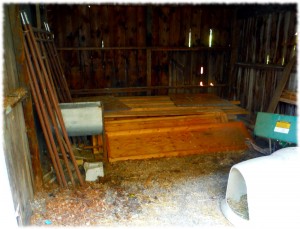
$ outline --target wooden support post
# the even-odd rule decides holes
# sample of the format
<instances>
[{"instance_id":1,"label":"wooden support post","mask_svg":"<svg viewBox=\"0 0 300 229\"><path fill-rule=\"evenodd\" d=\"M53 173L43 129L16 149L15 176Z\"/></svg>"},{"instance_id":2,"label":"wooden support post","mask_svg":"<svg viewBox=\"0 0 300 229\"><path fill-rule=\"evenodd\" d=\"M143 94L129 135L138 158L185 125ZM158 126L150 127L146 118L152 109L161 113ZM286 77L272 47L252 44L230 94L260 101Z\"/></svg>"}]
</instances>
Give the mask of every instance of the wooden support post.
<instances>
[{"instance_id":1,"label":"wooden support post","mask_svg":"<svg viewBox=\"0 0 300 229\"><path fill-rule=\"evenodd\" d=\"M31 157L32 170L33 174L33 188L35 192L41 189L43 185L43 177L40 158L40 153L34 120L33 108L31 96L28 96L26 100L23 103L23 109L27 135ZM12 38L14 46L14 53L15 53L17 69L19 78L19 85L25 88L29 88L29 79L27 73L25 62L25 57L23 43L23 31L19 19L19 8L11 6L13 7L9 7L9 14L12 32L15 36Z\"/></svg>"},{"instance_id":2,"label":"wooden support post","mask_svg":"<svg viewBox=\"0 0 300 229\"><path fill-rule=\"evenodd\" d=\"M235 64L238 60L238 48L239 36L239 32L237 18L237 12L236 9L233 13L232 25L232 29L231 32L232 36L231 51L231 56L229 68L229 78L228 80L229 88L234 91L230 92L232 93L231 97L233 97L228 99L233 99L234 95L235 85L234 86L235 79L234 72L235 68ZM230 97L230 94L229 95Z\"/></svg>"},{"instance_id":3,"label":"wooden support post","mask_svg":"<svg viewBox=\"0 0 300 229\"><path fill-rule=\"evenodd\" d=\"M24 117L26 126L26 130L28 138L29 147L31 155L31 159L33 174L34 186L34 190L37 191L41 190L43 186L43 174L41 166L40 153L36 131L36 127L34 121L34 115L33 110L32 99L30 95L24 102L23 105Z\"/></svg>"},{"instance_id":4,"label":"wooden support post","mask_svg":"<svg viewBox=\"0 0 300 229\"><path fill-rule=\"evenodd\" d=\"M281 96L282 93L288 80L292 69L296 61L296 57L295 55L285 67L282 74L282 77L278 84L276 88L273 96L269 106L267 112L274 113Z\"/></svg>"},{"instance_id":5,"label":"wooden support post","mask_svg":"<svg viewBox=\"0 0 300 229\"><path fill-rule=\"evenodd\" d=\"M151 85L151 73L152 75L151 71L152 65L151 67L152 63L151 65L152 62L151 57L151 49L147 49L147 86L150 87ZM147 95L151 95L151 91L147 91Z\"/></svg>"},{"instance_id":6,"label":"wooden support post","mask_svg":"<svg viewBox=\"0 0 300 229\"><path fill-rule=\"evenodd\" d=\"M40 29L41 29L41 19L40 8L40 4L36 4L36 18L37 28Z\"/></svg>"}]
</instances>

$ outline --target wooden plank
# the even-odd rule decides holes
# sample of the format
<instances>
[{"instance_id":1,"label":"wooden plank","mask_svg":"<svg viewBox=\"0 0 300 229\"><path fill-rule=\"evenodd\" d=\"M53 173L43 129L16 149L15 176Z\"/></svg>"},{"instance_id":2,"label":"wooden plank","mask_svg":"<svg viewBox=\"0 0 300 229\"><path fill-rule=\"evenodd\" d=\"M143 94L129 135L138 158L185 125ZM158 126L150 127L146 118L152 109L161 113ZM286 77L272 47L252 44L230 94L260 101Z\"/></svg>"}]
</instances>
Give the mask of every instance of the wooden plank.
<instances>
[{"instance_id":1,"label":"wooden plank","mask_svg":"<svg viewBox=\"0 0 300 229\"><path fill-rule=\"evenodd\" d=\"M285 67L283 71L282 77L277 86L272 99L267 110L267 112L274 113L281 95L285 87L290 75L292 69L296 61L296 56L294 56Z\"/></svg>"},{"instance_id":2,"label":"wooden plank","mask_svg":"<svg viewBox=\"0 0 300 229\"><path fill-rule=\"evenodd\" d=\"M146 46L146 33L147 35L146 26L146 7L142 6L137 6L137 31L136 35L137 45L139 47ZM137 85L140 86L147 86L147 51L142 49L137 51L136 69L137 73Z\"/></svg>"},{"instance_id":3,"label":"wooden plank","mask_svg":"<svg viewBox=\"0 0 300 229\"><path fill-rule=\"evenodd\" d=\"M262 69L271 70L276 70L281 71L285 68L282 65L268 64L249 63L245 63L239 62L234 64L236 65L236 66L248 68Z\"/></svg>"},{"instance_id":4,"label":"wooden plank","mask_svg":"<svg viewBox=\"0 0 300 229\"><path fill-rule=\"evenodd\" d=\"M102 153L102 150L101 150L103 146L102 139L101 135L93 135L92 138L93 153L95 154L99 154Z\"/></svg>"},{"instance_id":5,"label":"wooden plank","mask_svg":"<svg viewBox=\"0 0 300 229\"><path fill-rule=\"evenodd\" d=\"M191 37L192 45L193 47L202 45L201 44L200 40L201 28L201 18L202 12L201 8L197 7L194 7L192 10L191 28Z\"/></svg>"},{"instance_id":6,"label":"wooden plank","mask_svg":"<svg viewBox=\"0 0 300 229\"><path fill-rule=\"evenodd\" d=\"M107 133L132 130L141 129L165 128L168 127L191 126L195 126L210 123L216 123L227 122L227 117L225 113L219 110L215 110L217 111L208 112L201 114L197 115L185 116L165 117L145 118L124 120L112 121L105 121L105 129Z\"/></svg>"},{"instance_id":7,"label":"wooden plank","mask_svg":"<svg viewBox=\"0 0 300 229\"><path fill-rule=\"evenodd\" d=\"M213 86L213 87L209 85L205 85L200 87L199 85L189 85L169 86L156 86L138 87L134 87L116 88L112 88L92 89L86 89L72 90L70 91L73 96L82 95L86 95L107 94L115 94L129 92L146 92L163 89L182 89L186 88L189 89L193 89L193 88L200 91L200 92L205 88L229 87L228 86L227 84L217 84ZM151 81L147 82L150 83L150 82Z\"/></svg>"},{"instance_id":8,"label":"wooden plank","mask_svg":"<svg viewBox=\"0 0 300 229\"><path fill-rule=\"evenodd\" d=\"M180 26L178 25L180 21L180 8L172 6L170 8L170 19L169 23L170 31L171 36L169 36L169 45L172 46L182 46L183 44L184 43L180 44Z\"/></svg>"},{"instance_id":9,"label":"wooden plank","mask_svg":"<svg viewBox=\"0 0 300 229\"><path fill-rule=\"evenodd\" d=\"M56 49L59 51L78 51L97 50L95 51L104 50L146 50L148 49L154 52L163 51L183 51L181 52L190 51L220 52L230 51L231 49L232 48L226 46L224 47L186 47L180 46L176 47L170 46L161 46L157 45L152 47L144 46L133 46L129 47L125 46L120 46L100 47L95 47L89 46L91 47L85 47L61 46Z\"/></svg>"},{"instance_id":10,"label":"wooden plank","mask_svg":"<svg viewBox=\"0 0 300 229\"><path fill-rule=\"evenodd\" d=\"M297 105L297 101L289 99L288 99L281 97L279 100L279 101L290 104L295 105Z\"/></svg>"},{"instance_id":11,"label":"wooden plank","mask_svg":"<svg viewBox=\"0 0 300 229\"><path fill-rule=\"evenodd\" d=\"M147 87L151 87L152 85L152 53L150 49L147 49L146 53L147 57ZM151 91L147 91L147 94L148 96L151 95Z\"/></svg>"},{"instance_id":12,"label":"wooden plank","mask_svg":"<svg viewBox=\"0 0 300 229\"><path fill-rule=\"evenodd\" d=\"M124 101L146 101L144 100L153 101L158 101L156 100L163 101L171 101L169 97L170 96L133 96L135 97L131 96L121 96L123 97L119 97L118 96L119 100Z\"/></svg>"},{"instance_id":13,"label":"wooden plank","mask_svg":"<svg viewBox=\"0 0 300 229\"><path fill-rule=\"evenodd\" d=\"M73 98L73 102L88 102L101 101L104 107L104 110L105 112L123 110L127 110L131 109L117 98L113 96L95 96L93 97L85 97Z\"/></svg>"},{"instance_id":14,"label":"wooden plank","mask_svg":"<svg viewBox=\"0 0 300 229\"><path fill-rule=\"evenodd\" d=\"M187 130L183 130L183 128L171 129L169 131L141 133L138 131L129 136L125 134L124 135L112 136L108 133L107 136L107 141L109 161L111 162L123 160L142 159L163 157L180 156L205 153L218 152L223 152L237 150L244 150L248 147L245 144L245 138L251 138L243 123L239 122L229 122L231 123L213 124Z\"/></svg>"},{"instance_id":15,"label":"wooden plank","mask_svg":"<svg viewBox=\"0 0 300 229\"><path fill-rule=\"evenodd\" d=\"M126 14L126 21L127 27L124 34L126 38L125 41L125 46L137 46L137 8L134 6L126 6L125 10ZM138 86L137 81L138 76L137 73L137 50L131 50L127 52L127 58L125 64L125 72L126 70L128 75L127 80L127 84L124 85L127 86Z\"/></svg>"},{"instance_id":16,"label":"wooden plank","mask_svg":"<svg viewBox=\"0 0 300 229\"><path fill-rule=\"evenodd\" d=\"M174 102L170 100L170 96L141 96L139 97L119 97L119 100L127 106L131 108L130 110L118 111L114 112L114 111L104 114L107 119L117 118L118 119L128 117L126 118L147 117L169 116L184 115L198 115L204 112L212 112L219 109L226 113L226 115L248 114L248 111L240 107L236 106L230 102L225 100L225 102L218 97L216 101L214 96L209 103L204 99L198 101L198 106L195 102L194 105L186 106L175 106ZM190 95L192 99L194 95ZM184 99L185 95L182 95ZM194 96L197 98L197 95Z\"/></svg>"},{"instance_id":17,"label":"wooden plank","mask_svg":"<svg viewBox=\"0 0 300 229\"><path fill-rule=\"evenodd\" d=\"M132 110L128 111L110 112L104 114L106 119L107 118L117 118L132 117L130 118L137 117L145 117L166 116L187 115L198 115L203 112L207 112L210 109L214 110L215 108L216 107L212 107L210 108L198 108L180 109L176 109L160 110L158 109L150 111L148 110L144 110L136 111ZM227 114L248 114L248 112L244 109L240 108L238 109L230 109L223 111Z\"/></svg>"},{"instance_id":18,"label":"wooden plank","mask_svg":"<svg viewBox=\"0 0 300 229\"><path fill-rule=\"evenodd\" d=\"M182 106L184 107L191 106L234 106L229 101L222 99L214 94L173 94L175 95L170 95L171 100L173 101L176 106Z\"/></svg>"},{"instance_id":19,"label":"wooden plank","mask_svg":"<svg viewBox=\"0 0 300 229\"><path fill-rule=\"evenodd\" d=\"M23 33L22 26L18 20L19 18L19 8L15 6L10 6L9 14L11 26L11 31L13 35L12 40L14 44L14 48L15 62L18 74L13 77L18 80L19 86L22 88L18 88L7 96L13 96L13 100L17 103L19 102L23 102L23 112L28 143L29 151L28 156L28 160L32 170L33 191L36 192L42 189L43 183L42 175L42 170L40 156L40 152L34 117L34 113L33 104L30 94L28 96L29 81L26 69L27 68L25 58L23 42ZM13 107L18 104L11 104L8 106ZM6 98L4 100L4 108L6 108L5 102ZM25 149L22 153L26 153ZM27 98L24 100L22 99Z\"/></svg>"}]
</instances>

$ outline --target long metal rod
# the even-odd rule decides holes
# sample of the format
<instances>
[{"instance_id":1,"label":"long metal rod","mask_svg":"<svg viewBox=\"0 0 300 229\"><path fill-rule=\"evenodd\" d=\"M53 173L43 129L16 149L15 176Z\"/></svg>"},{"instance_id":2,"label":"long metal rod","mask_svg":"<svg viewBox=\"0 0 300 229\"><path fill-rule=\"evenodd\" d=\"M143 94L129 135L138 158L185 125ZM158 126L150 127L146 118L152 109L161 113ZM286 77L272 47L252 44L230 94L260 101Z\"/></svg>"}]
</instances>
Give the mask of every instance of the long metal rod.
<instances>
[{"instance_id":1,"label":"long metal rod","mask_svg":"<svg viewBox=\"0 0 300 229\"><path fill-rule=\"evenodd\" d=\"M67 144L68 148L69 155L72 161L77 175L79 180L80 184L83 185L83 181L79 170L77 164L76 160L74 156L70 142L67 133L64 123L61 111L58 105L58 103L57 99L54 94L55 92L50 83L48 74L47 73L45 67L41 62L40 64L41 70L42 70L49 96L55 111L56 111L56 116L59 122L63 136L64 137ZM31 26L28 24L27 26L31 39L35 41L34 35ZM36 42L32 43L35 48L38 58L41 61L42 60L40 52L36 44ZM60 141L59 137L57 140ZM67 163L66 166L68 166Z\"/></svg>"},{"instance_id":2,"label":"long metal rod","mask_svg":"<svg viewBox=\"0 0 300 229\"><path fill-rule=\"evenodd\" d=\"M71 102L72 98L69 89L63 70L59 60L58 59L58 54L55 48L53 37L51 33L39 30L32 28L34 32L36 41L40 43L42 45L46 52L45 53L48 57L48 59L51 63L52 76L57 84L57 88L60 90L57 90L59 97L61 102Z\"/></svg>"},{"instance_id":3,"label":"long metal rod","mask_svg":"<svg viewBox=\"0 0 300 229\"><path fill-rule=\"evenodd\" d=\"M53 66L56 70L58 74L57 77L58 78L63 89L64 90L65 102L71 102L72 100L72 98L69 89L64 73L63 69L59 60L58 54L55 48L53 39L51 39L51 42L47 42L46 45L47 50L53 60ZM50 41L49 35L48 38ZM44 35L45 37L45 34Z\"/></svg>"},{"instance_id":4,"label":"long metal rod","mask_svg":"<svg viewBox=\"0 0 300 229\"><path fill-rule=\"evenodd\" d=\"M48 81L49 85L44 85L47 80L47 74L43 60L41 57L40 50L39 50L32 34L28 33L25 30L25 32L28 37L28 42L32 56L33 58L32 57L33 62L36 67L37 73L36 75L39 79L40 85L43 90L42 91L43 96L45 99L45 103L48 110L48 113L52 122L54 130L56 135L56 139L62 152L63 158L72 183L75 184L74 178L73 178L72 174L67 157L65 149L61 141L60 137L60 133L58 125L56 119L54 115L55 114L55 110L53 110L53 105L55 106L55 102L51 101L50 97L48 96L53 94L49 88L51 88L51 82ZM26 26L26 29L29 29L30 26ZM43 71L41 72L40 68L43 68Z\"/></svg>"},{"instance_id":5,"label":"long metal rod","mask_svg":"<svg viewBox=\"0 0 300 229\"><path fill-rule=\"evenodd\" d=\"M52 146L50 142L48 133L49 131L49 123L45 124L47 122L43 116L42 112L40 111L43 109L40 105L36 94L35 89L31 80L29 81L32 92L32 94L35 104L38 115L38 116L41 121L40 121L45 138L45 140L47 147L49 151L50 156L56 175L58 181L60 186L66 186L66 182L63 182L62 177L62 175L59 168L58 167L57 162L54 154L58 152L54 152ZM27 65L29 65L28 61L27 60Z\"/></svg>"},{"instance_id":6,"label":"long metal rod","mask_svg":"<svg viewBox=\"0 0 300 229\"><path fill-rule=\"evenodd\" d=\"M50 82L51 80L52 87L59 88L60 88L60 84L58 78L59 77L54 77L55 76L55 71L52 66L53 66L53 63L51 58L47 53L44 43L42 42L36 42L39 43L40 47L44 57L45 57L45 61L44 62L49 75L50 75L54 76L52 77L50 77ZM63 94L60 90L59 91L58 89L56 94L60 100L60 101L65 102ZM40 37L40 35L38 32L36 35L36 41L37 41L37 37ZM51 62L51 67L50 69L49 62Z\"/></svg>"},{"instance_id":7,"label":"long metal rod","mask_svg":"<svg viewBox=\"0 0 300 229\"><path fill-rule=\"evenodd\" d=\"M63 68L59 60L59 56L55 46L54 44L54 40L52 38L52 42L49 44L51 53L54 53L52 54L55 58L56 56L55 60L59 69L60 74L61 72L60 78L63 84L66 94L68 101L72 101L72 99L68 84L67 83Z\"/></svg>"},{"instance_id":8,"label":"long metal rod","mask_svg":"<svg viewBox=\"0 0 300 229\"><path fill-rule=\"evenodd\" d=\"M29 80L33 97L35 102L37 112L40 119L40 121L45 138L45 139L48 149L54 168L56 172L57 178L60 185L65 186L67 185L59 159L54 140L52 134L49 121L40 92L37 81L36 80L34 76L35 74L35 70L34 72L33 66L30 60L30 56L26 41L27 37L25 33L24 45L25 53L27 61L27 69L29 74L30 80Z\"/></svg>"},{"instance_id":9,"label":"long metal rod","mask_svg":"<svg viewBox=\"0 0 300 229\"><path fill-rule=\"evenodd\" d=\"M47 52L43 43L44 42L37 42L37 45L39 45L41 53L42 53L43 61L43 62L45 65L47 71L49 75L53 75L52 73L53 69L50 67L49 63L50 59L48 55L47 56ZM55 87L59 87L59 83L57 81L55 77L50 77L50 81L53 88ZM58 96L61 98L62 95L59 92L58 95L56 93L56 96Z\"/></svg>"}]
</instances>

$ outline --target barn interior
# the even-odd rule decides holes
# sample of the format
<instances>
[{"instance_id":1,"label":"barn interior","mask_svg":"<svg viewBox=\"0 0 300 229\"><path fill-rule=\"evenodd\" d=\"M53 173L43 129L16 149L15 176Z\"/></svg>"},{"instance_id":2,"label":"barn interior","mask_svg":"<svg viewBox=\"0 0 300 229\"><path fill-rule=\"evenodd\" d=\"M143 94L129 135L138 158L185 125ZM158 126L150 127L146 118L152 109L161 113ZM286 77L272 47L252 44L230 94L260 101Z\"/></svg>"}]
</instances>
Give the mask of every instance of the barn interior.
<instances>
[{"instance_id":1,"label":"barn interior","mask_svg":"<svg viewBox=\"0 0 300 229\"><path fill-rule=\"evenodd\" d=\"M182 4L176 3L154 4L128 4L103 3L69 4L45 3L29 4L5 4L3 8L3 47L4 51L3 74L3 152L1 159L4 174L1 179L8 194L2 198L9 202L3 221L18 226L215 226L233 227L220 210L220 201L225 197L227 181L230 169L236 163L264 156L282 148L297 146L296 133L293 124L297 125L297 3L277 4ZM258 132L269 128L257 125L258 117L263 118L262 123L271 123L273 117L288 117L292 120L277 127L289 138L282 139L275 134L259 136ZM247 219L247 205L239 203L238 209Z\"/></svg>"}]
</instances>

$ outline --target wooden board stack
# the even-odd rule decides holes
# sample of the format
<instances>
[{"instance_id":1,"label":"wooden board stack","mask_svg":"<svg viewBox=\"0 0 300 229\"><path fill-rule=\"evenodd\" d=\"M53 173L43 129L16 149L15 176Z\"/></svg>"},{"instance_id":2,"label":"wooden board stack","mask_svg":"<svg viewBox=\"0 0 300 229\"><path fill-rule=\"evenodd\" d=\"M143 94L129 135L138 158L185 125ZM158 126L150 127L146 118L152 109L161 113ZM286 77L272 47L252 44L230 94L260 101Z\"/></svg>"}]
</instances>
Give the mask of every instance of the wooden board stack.
<instances>
[{"instance_id":1,"label":"wooden board stack","mask_svg":"<svg viewBox=\"0 0 300 229\"><path fill-rule=\"evenodd\" d=\"M232 115L247 114L245 110L225 100L223 100L213 95L204 95L198 94L191 97L195 100L186 106L175 106L174 98L167 96L146 96L124 97L117 97L118 101L118 107L113 110L113 104L109 105L110 109L104 111L106 141L109 161L112 162L123 160L152 158L189 155L193 154L239 150L244 150L247 148L245 144L245 138L251 138L243 123L234 120ZM120 102L131 109L126 110L118 108ZM210 98L209 103L199 97ZM181 96L181 103L185 99ZM201 105L199 101L203 101Z\"/></svg>"}]
</instances>

